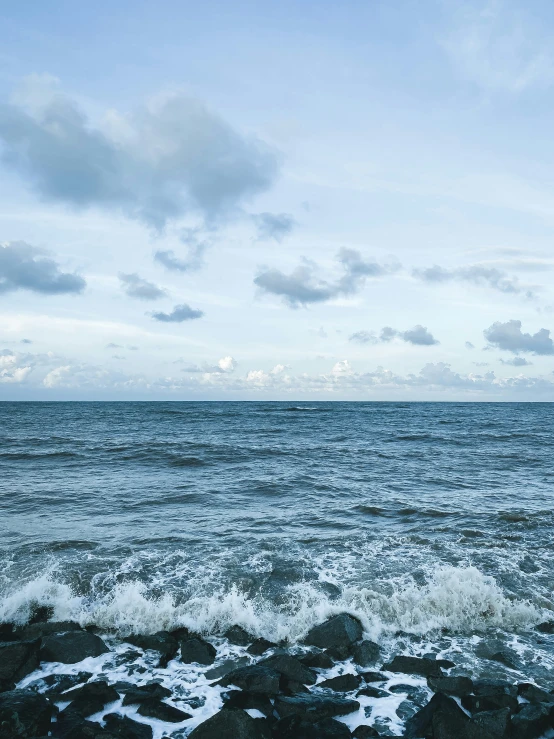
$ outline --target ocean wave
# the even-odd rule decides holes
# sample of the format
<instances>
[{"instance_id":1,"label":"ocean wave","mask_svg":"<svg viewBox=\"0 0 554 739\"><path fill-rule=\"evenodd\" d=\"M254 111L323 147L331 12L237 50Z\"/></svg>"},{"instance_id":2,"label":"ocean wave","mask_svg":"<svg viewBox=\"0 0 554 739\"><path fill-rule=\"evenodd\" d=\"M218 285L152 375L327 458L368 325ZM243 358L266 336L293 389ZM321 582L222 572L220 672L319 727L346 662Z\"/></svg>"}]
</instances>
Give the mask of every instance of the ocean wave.
<instances>
[{"instance_id":1,"label":"ocean wave","mask_svg":"<svg viewBox=\"0 0 554 739\"><path fill-rule=\"evenodd\" d=\"M437 569L421 583L414 580L385 583L382 591L371 587L342 587L339 597L331 597L315 583L297 582L290 585L277 605L260 594L248 595L235 586L217 588L211 593L193 594L181 603L178 592L160 591L160 582L154 590L138 580L117 583L105 592L80 595L51 571L33 580L6 588L0 603L0 622L26 623L37 604L52 607L54 620L75 619L83 625L94 624L102 629L115 631L122 635L134 632L147 633L184 626L204 634L218 634L232 624L239 624L254 634L278 641L297 642L314 625L339 612L347 611L359 618L370 638L379 639L399 631L421 635L447 630L452 633L469 634L494 629L517 630L531 627L544 617L543 610L528 601L509 599L494 579L473 567L444 566Z\"/></svg>"}]
</instances>

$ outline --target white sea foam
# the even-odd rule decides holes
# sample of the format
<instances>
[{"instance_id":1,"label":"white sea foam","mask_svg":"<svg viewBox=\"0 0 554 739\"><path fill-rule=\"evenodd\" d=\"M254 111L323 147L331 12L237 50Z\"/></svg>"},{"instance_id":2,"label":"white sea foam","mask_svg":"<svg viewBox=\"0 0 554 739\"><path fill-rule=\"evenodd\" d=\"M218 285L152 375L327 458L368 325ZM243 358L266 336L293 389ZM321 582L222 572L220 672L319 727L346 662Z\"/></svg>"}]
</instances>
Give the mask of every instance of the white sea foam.
<instances>
[{"instance_id":1,"label":"white sea foam","mask_svg":"<svg viewBox=\"0 0 554 739\"><path fill-rule=\"evenodd\" d=\"M511 631L530 627L544 616L541 609L527 601L509 599L494 579L481 573L476 567L447 567L436 569L423 585L411 580L389 583L382 589L347 586L333 599L313 584L306 582L294 583L287 588L279 605L260 595L248 596L235 587L214 589L212 593L193 594L184 602L178 602L177 593L152 594L144 582L134 581L117 584L108 591L86 596L76 594L52 572L18 586L14 584L4 592L0 604L0 621L26 622L34 605L47 605L53 607L55 620L74 619L83 624L93 623L102 628L125 634L133 632L147 633L184 626L206 634L215 634L236 623L253 633L274 640L286 639L293 642L301 638L311 626L339 612L347 611L360 618L368 635L374 640L398 630L421 635L445 628L452 632L469 633L495 627Z\"/></svg>"}]
</instances>

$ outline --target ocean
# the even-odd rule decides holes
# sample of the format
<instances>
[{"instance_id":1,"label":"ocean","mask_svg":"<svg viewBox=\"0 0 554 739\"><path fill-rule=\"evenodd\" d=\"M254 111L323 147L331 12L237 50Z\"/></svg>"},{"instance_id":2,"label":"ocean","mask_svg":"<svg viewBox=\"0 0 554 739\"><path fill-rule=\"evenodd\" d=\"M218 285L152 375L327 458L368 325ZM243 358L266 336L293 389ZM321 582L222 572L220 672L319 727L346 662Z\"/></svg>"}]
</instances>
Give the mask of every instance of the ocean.
<instances>
[{"instance_id":1,"label":"ocean","mask_svg":"<svg viewBox=\"0 0 554 739\"><path fill-rule=\"evenodd\" d=\"M398 653L433 653L452 660L464 674L531 680L554 689L554 636L537 631L536 625L554 616L553 504L554 500L554 405L538 403L194 402L0 403L0 622L26 623L38 605L48 606L52 619L94 624L117 651L123 649L126 635L185 627L215 639L225 658L241 652L220 638L227 627L238 623L254 636L298 646L309 628L336 613L347 612L361 620L366 636L381 645L383 658ZM363 715L389 736L401 731L404 719L388 699L372 701ZM203 703L181 729L183 737L216 707L217 701L204 679ZM148 672L174 686L182 672L157 673L145 656ZM103 657L94 662L95 674L122 673ZM491 659L486 645L500 643L509 659ZM153 720L154 736L169 736L167 726ZM187 675L190 684L203 679L199 671Z\"/></svg>"}]
</instances>

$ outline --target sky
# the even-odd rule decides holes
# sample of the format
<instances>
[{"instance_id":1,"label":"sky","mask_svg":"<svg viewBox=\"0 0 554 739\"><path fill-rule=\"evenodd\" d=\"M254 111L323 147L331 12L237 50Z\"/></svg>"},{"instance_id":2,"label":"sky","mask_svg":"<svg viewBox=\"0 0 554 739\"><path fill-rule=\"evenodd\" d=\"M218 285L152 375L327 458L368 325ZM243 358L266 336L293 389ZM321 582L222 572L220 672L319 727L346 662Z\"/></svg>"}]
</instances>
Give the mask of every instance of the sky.
<instances>
[{"instance_id":1,"label":"sky","mask_svg":"<svg viewBox=\"0 0 554 739\"><path fill-rule=\"evenodd\" d=\"M0 400L287 400L554 401L554 165L554 4L540 0L417 0L271 1L103 0L88 4L57 0L0 5Z\"/></svg>"}]
</instances>

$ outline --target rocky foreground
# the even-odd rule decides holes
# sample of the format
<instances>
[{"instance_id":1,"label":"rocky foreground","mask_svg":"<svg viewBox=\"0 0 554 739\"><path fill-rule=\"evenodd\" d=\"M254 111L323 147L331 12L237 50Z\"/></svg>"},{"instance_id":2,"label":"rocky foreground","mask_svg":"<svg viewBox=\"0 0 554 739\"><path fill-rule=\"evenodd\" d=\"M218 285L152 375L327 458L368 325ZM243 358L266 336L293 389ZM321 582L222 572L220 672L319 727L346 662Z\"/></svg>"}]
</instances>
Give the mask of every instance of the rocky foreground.
<instances>
[{"instance_id":1,"label":"rocky foreground","mask_svg":"<svg viewBox=\"0 0 554 739\"><path fill-rule=\"evenodd\" d=\"M174 693L139 662L126 672L133 680L105 680L85 669L113 650L92 626L84 630L78 623L41 620L49 615L38 611L33 622L23 627L0 624L0 738L7 739L54 737L61 739L152 739L156 736L195 739L362 739L384 736L372 721L370 701L406 695L393 711L402 719L403 737L442 739L526 739L554 735L554 694L533 684L496 679L475 679L454 673L455 663L432 656L397 655L382 665L380 646L363 638L361 624L349 614L340 614L311 629L300 648L290 649L250 635L238 625L224 633L225 643L243 648L242 658L223 660L214 644L186 629L125 637L124 644L133 646L135 652L117 652L116 666L149 655L161 673L177 663L200 669L204 685L217 688L213 714L191 728L191 712L206 701L201 695Z\"/></svg>"}]
</instances>

